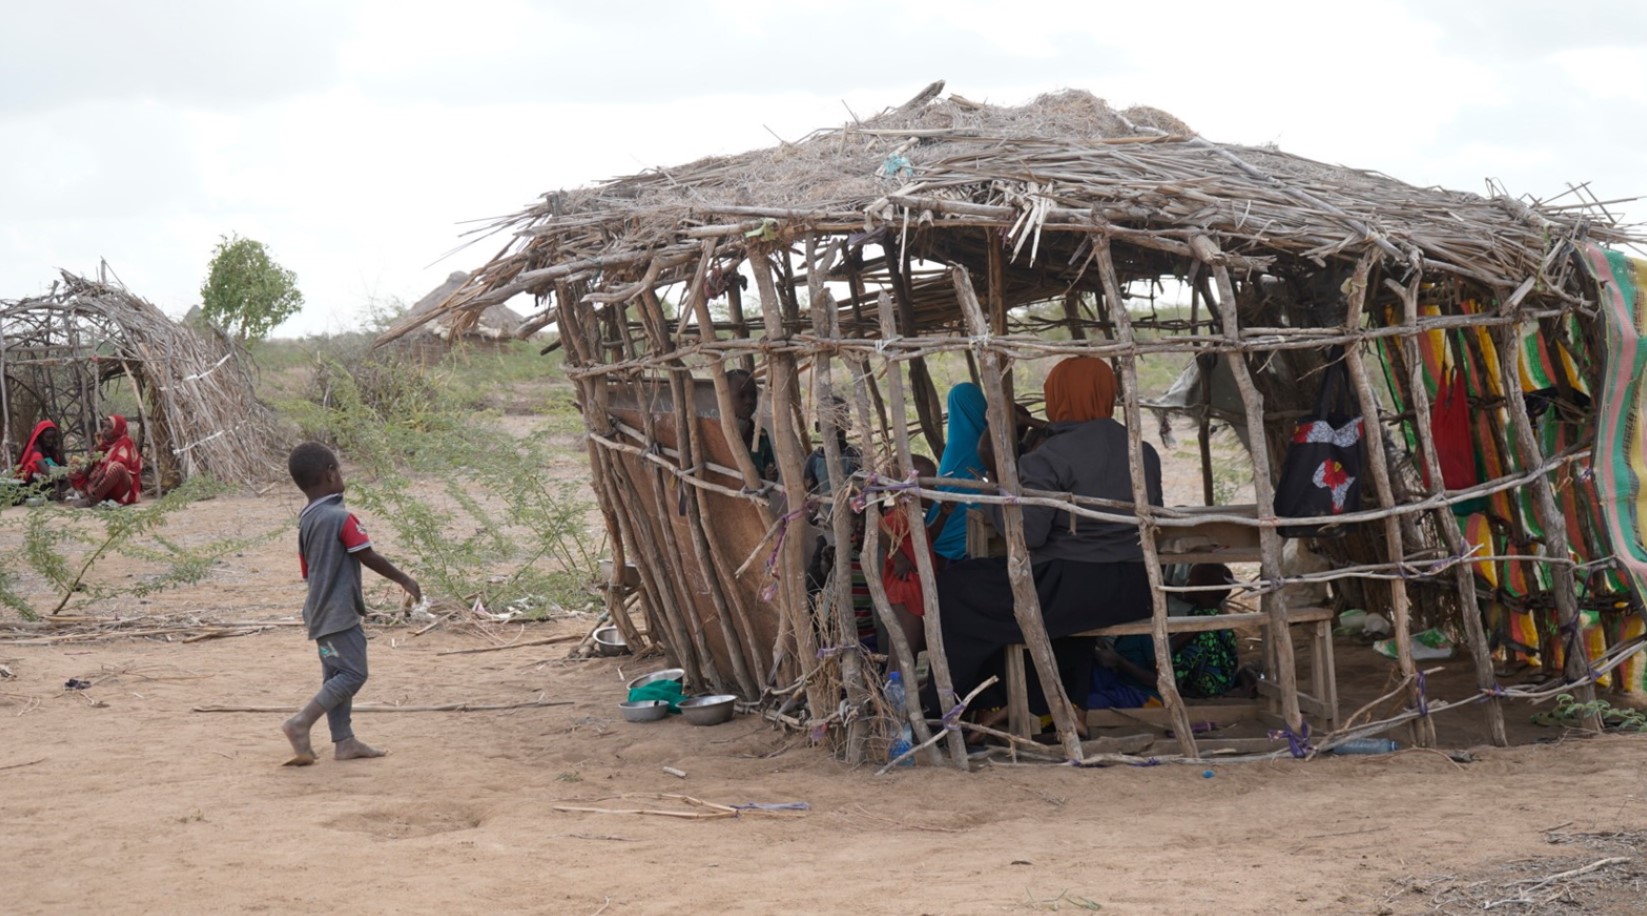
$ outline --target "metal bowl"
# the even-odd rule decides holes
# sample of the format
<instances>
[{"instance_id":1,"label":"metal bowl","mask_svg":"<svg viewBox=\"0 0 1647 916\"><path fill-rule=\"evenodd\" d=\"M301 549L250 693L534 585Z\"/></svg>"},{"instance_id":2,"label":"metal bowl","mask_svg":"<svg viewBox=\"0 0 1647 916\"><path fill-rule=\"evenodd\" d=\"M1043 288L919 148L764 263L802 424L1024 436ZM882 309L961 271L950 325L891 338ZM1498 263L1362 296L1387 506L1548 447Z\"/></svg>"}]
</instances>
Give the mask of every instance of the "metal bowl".
<instances>
[{"instance_id":1,"label":"metal bowl","mask_svg":"<svg viewBox=\"0 0 1647 916\"><path fill-rule=\"evenodd\" d=\"M593 634L593 639L598 655L607 657L628 654L627 642L615 626L608 625L597 628Z\"/></svg>"},{"instance_id":2,"label":"metal bowl","mask_svg":"<svg viewBox=\"0 0 1647 916\"><path fill-rule=\"evenodd\" d=\"M682 700L679 705L681 712L687 721L695 725L716 725L732 720L735 711L734 706L737 697L733 695L705 695Z\"/></svg>"},{"instance_id":3,"label":"metal bowl","mask_svg":"<svg viewBox=\"0 0 1647 916\"><path fill-rule=\"evenodd\" d=\"M649 722L664 719L668 714L668 702L661 700L647 700L645 701L627 701L619 703L620 713L624 721L635 722Z\"/></svg>"},{"instance_id":4,"label":"metal bowl","mask_svg":"<svg viewBox=\"0 0 1647 916\"><path fill-rule=\"evenodd\" d=\"M685 669L677 668L670 668L639 676L629 681L627 686L629 690L633 690L645 684L657 681L684 681Z\"/></svg>"}]
</instances>

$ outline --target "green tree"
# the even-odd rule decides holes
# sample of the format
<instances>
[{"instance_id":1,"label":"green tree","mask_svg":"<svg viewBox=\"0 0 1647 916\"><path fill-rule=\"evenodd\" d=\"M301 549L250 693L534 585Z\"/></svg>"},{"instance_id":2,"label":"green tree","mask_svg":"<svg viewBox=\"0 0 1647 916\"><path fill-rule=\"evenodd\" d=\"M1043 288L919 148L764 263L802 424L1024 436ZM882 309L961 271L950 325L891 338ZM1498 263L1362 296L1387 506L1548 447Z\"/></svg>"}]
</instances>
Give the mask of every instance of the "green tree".
<instances>
[{"instance_id":1,"label":"green tree","mask_svg":"<svg viewBox=\"0 0 1647 916\"><path fill-rule=\"evenodd\" d=\"M302 293L296 288L296 274L273 261L263 243L232 235L221 238L213 253L207 277L200 291L202 296L201 317L233 334L241 340L261 340L276 326L299 310L303 304Z\"/></svg>"}]
</instances>

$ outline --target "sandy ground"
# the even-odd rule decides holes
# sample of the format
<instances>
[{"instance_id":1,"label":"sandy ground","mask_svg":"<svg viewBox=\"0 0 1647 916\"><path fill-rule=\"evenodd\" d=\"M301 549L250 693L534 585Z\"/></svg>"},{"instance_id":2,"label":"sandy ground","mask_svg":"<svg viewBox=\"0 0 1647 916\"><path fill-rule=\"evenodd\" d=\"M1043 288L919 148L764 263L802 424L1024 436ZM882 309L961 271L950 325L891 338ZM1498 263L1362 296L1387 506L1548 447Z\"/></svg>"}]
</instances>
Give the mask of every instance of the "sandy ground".
<instances>
[{"instance_id":1,"label":"sandy ground","mask_svg":"<svg viewBox=\"0 0 1647 916\"><path fill-rule=\"evenodd\" d=\"M1647 831L1643 793L1647 740L1614 736L1580 739L1526 726L1527 709L1511 710L1524 746L1476 749L1473 764L1418 750L1385 757L1214 766L1088 769L990 765L969 774L923 767L876 778L747 716L721 727L624 723L615 714L625 678L663 663L631 658L568 662L560 645L447 656L441 652L490 644L478 633L374 628L365 703L415 705L565 700L569 704L498 712L360 713L360 737L390 749L388 758L285 769L279 713L193 713L202 704L297 706L315 688L318 663L299 630L285 626L250 636L190 642L129 638L41 644L39 636L0 640L0 662L16 675L0 684L0 909L8 913L254 911L644 913L1006 913L1096 910L1115 913L1431 912L1438 879L1500 881L1508 862L1540 878L1605 855L1547 841L1554 833ZM87 613L248 620L289 619L302 602L292 540L284 535L223 565L198 587L92 605ZM289 525L299 499L280 487L266 497L222 497L174 516L169 533L185 540ZM1563 912L1639 912L1641 862L1632 845L1624 860L1595 873L1612 881ZM806 802L809 811L697 820L614 812L685 807L652 796L681 793L719 804ZM1341 643L1342 675L1377 693L1388 665L1364 647ZM1459 747L1481 741L1475 712L1442 718L1442 738ZM534 639L588 627L572 620L495 631L502 639ZM0 514L0 538L16 538L18 509ZM64 690L67 678L92 680L90 690ZM556 806L597 807L608 813L566 812Z\"/></svg>"}]
</instances>

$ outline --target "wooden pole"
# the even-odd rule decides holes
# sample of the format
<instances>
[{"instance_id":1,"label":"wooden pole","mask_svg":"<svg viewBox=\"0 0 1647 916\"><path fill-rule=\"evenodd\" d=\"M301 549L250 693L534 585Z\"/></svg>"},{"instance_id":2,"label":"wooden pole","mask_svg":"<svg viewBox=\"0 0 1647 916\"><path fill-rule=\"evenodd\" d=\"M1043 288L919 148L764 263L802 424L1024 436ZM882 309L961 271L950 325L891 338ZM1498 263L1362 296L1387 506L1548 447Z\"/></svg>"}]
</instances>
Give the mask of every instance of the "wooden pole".
<instances>
[{"instance_id":1,"label":"wooden pole","mask_svg":"<svg viewBox=\"0 0 1647 916\"><path fill-rule=\"evenodd\" d=\"M1407 287L1391 282L1403 302L1402 322L1411 332L1398 340L1408 374L1406 400L1414 412L1420 460L1424 464L1431 497L1443 493L1445 486L1431 430L1431 403L1423 378L1423 366L1417 339L1418 296L1424 273L1415 269ZM1496 680L1487 635L1483 624L1472 563L1459 563L1454 568L1454 580L1462 619L1479 688L1488 695L1485 713L1492 743L1497 746L1508 746L1502 701L1495 693ZM1466 548L1455 517L1449 507L1433 511L1432 517L1450 554L1455 557L1465 557Z\"/></svg>"},{"instance_id":2,"label":"wooden pole","mask_svg":"<svg viewBox=\"0 0 1647 916\"><path fill-rule=\"evenodd\" d=\"M785 526L779 563L779 591L784 612L790 619L799 664L803 670L818 659L815 631L809 611L803 572L807 565L804 538L806 524L803 516L805 500L799 435L794 423L794 404L800 388L794 354L780 351L768 355L768 393L772 404L773 444L786 497L783 517L778 524ZM758 285L767 341L775 343L789 338L783 322L770 258L764 252L751 252L750 262ZM836 697L813 677L805 686L812 721L827 719L836 704Z\"/></svg>"},{"instance_id":3,"label":"wooden pole","mask_svg":"<svg viewBox=\"0 0 1647 916\"><path fill-rule=\"evenodd\" d=\"M884 556L881 544L881 507L879 497L866 499L864 539L860 560L877 615L892 645L890 665L895 664L905 686L905 708L893 712L911 724L918 744L925 744L932 735L921 709L914 653L891 607L881 574ZM864 466L880 476L902 477L896 469L887 467L888 448L875 446L872 432L874 428L866 382L871 373L866 362L848 360L858 424L866 431L862 438ZM938 767L943 761L942 753L934 746L925 751L928 764ZM880 426L882 439L890 436L887 425Z\"/></svg>"},{"instance_id":4,"label":"wooden pole","mask_svg":"<svg viewBox=\"0 0 1647 916\"><path fill-rule=\"evenodd\" d=\"M6 354L8 347L4 331L4 326L0 324L0 464L9 469L15 466L17 458L22 457L15 454L11 428L12 420L9 399L9 378Z\"/></svg>"},{"instance_id":5,"label":"wooden pole","mask_svg":"<svg viewBox=\"0 0 1647 916\"><path fill-rule=\"evenodd\" d=\"M941 456L944 449L943 408L924 357L916 355L908 359L911 393L914 397L918 420L932 455ZM887 243L886 260L897 310L898 321L896 334L888 336L916 337L919 332L916 322L911 288L907 274L908 260L906 252Z\"/></svg>"},{"instance_id":6,"label":"wooden pole","mask_svg":"<svg viewBox=\"0 0 1647 916\"><path fill-rule=\"evenodd\" d=\"M746 626L741 634L737 626L741 616L733 609L734 598L727 593L735 590L735 582L722 576L723 559L718 557L708 539L704 518L709 509L709 493L701 487L689 487L682 481L676 486L691 489L691 497L680 500L686 511L688 532L704 587L716 612L717 624L733 670L733 675L746 698L756 699L761 693L751 664L756 664L751 632ZM697 422L695 384L683 362L677 359L669 374L677 435L677 462L683 476L702 478L707 470L705 455ZM685 327L686 316L697 314L692 308L693 302L702 303L703 282L709 260L707 256L700 261L697 274L686 294L689 301L682 304L680 326ZM662 315L653 289L642 289L642 296L648 309L657 317ZM713 323L700 327L700 333L713 333ZM666 337L662 346L673 350L675 343ZM704 651L712 651L705 641Z\"/></svg>"},{"instance_id":7,"label":"wooden pole","mask_svg":"<svg viewBox=\"0 0 1647 916\"><path fill-rule=\"evenodd\" d=\"M1048 637L1035 585L1031 557L1024 539L1022 508L1010 503L1002 509L1003 534L1008 550L1007 571L1014 601L1014 615L1042 683L1043 691L1067 759L1079 762L1083 757L1072 705L1063 688L1058 666ZM1020 487L1017 469L1014 410L1005 394L1000 359L990 345L978 346L978 355L988 406L988 426L995 453L1000 489L1006 493L1016 493ZM988 333L988 324L964 266L952 266L951 276L970 333L981 339Z\"/></svg>"},{"instance_id":8,"label":"wooden pole","mask_svg":"<svg viewBox=\"0 0 1647 916\"><path fill-rule=\"evenodd\" d=\"M1215 243L1203 236L1197 236L1204 260L1213 271L1218 286L1217 307L1221 317L1223 334L1233 351L1229 367L1244 404L1253 469L1256 509L1260 525L1261 576L1266 582L1281 581L1281 539L1277 530L1274 503L1274 484L1268 451L1262 399L1253 383L1245 358L1241 355L1242 335L1237 314L1234 286ZM1285 599L1279 590L1267 592L1261 599L1261 607L1271 618L1270 637L1274 642L1272 655L1278 670L1274 672L1280 688L1280 712L1286 727L1296 734L1302 734L1303 722L1298 702L1296 660L1291 636Z\"/></svg>"},{"instance_id":9,"label":"wooden pole","mask_svg":"<svg viewBox=\"0 0 1647 916\"><path fill-rule=\"evenodd\" d=\"M849 263L849 282L854 300L854 312L856 320L860 322L860 335L872 337L872 332L863 329L864 318L858 304L867 299L860 269L861 253ZM890 424L886 404L873 374L866 371L862 373L862 379L866 384L880 422L880 426L884 431ZM867 370L867 363L859 362L860 369Z\"/></svg>"},{"instance_id":10,"label":"wooden pole","mask_svg":"<svg viewBox=\"0 0 1647 916\"><path fill-rule=\"evenodd\" d=\"M1081 294L1078 290L1072 289L1065 293L1061 300L1066 324L1072 340L1080 341L1086 339L1086 330L1082 322L1079 299Z\"/></svg>"},{"instance_id":11,"label":"wooden pole","mask_svg":"<svg viewBox=\"0 0 1647 916\"><path fill-rule=\"evenodd\" d=\"M840 420L830 401L833 395L831 357L826 349L815 353L813 368L814 401L819 423L832 504L830 523L835 545L835 561L830 583L825 586L834 610L842 675L849 705L854 709L867 710L869 697L851 595L852 533L852 515L849 508L850 482L843 472L843 456L839 440ZM837 315L832 295L820 288L811 300L811 314L815 333L825 341L838 337ZM847 763L855 766L863 762L867 720L858 715L848 723ZM878 569L865 565L863 569L866 580ZM816 264L809 264L809 276L817 276Z\"/></svg>"},{"instance_id":12,"label":"wooden pole","mask_svg":"<svg viewBox=\"0 0 1647 916\"><path fill-rule=\"evenodd\" d=\"M639 649L643 646L639 634L624 606L625 541L614 507L610 481L602 463L599 448L593 437L586 436L586 445L597 506L601 512L608 532L611 554L611 571L602 589L608 613L629 646ZM567 360L572 367L587 366L591 356L585 345L583 330L574 311L565 307L568 294L564 284L559 284L555 294L560 305L561 339L567 343ZM580 378L575 383L579 389L582 409L580 413L586 430L597 433L594 417L599 416L605 421L604 398L600 398L602 408L597 412L594 387L605 388L605 382L597 378Z\"/></svg>"},{"instance_id":13,"label":"wooden pole","mask_svg":"<svg viewBox=\"0 0 1647 916\"><path fill-rule=\"evenodd\" d=\"M1380 506L1391 513L1382 519L1385 544L1391 563L1405 563L1405 547L1398 517L1394 513L1397 506L1383 445L1383 432L1378 401L1371 387L1367 368L1356 343L1344 348L1344 360L1361 409L1365 456ZM1405 581L1397 578L1390 581L1390 596L1399 670L1409 683L1409 701L1421 714L1412 722L1412 738L1420 747L1434 744L1434 725L1427 713L1427 702L1419 686L1412 654L1410 627L1410 604ZM1360 331L1368 294L1368 276L1379 255L1370 248L1358 261L1351 278L1344 327L1351 332Z\"/></svg>"},{"instance_id":14,"label":"wooden pole","mask_svg":"<svg viewBox=\"0 0 1647 916\"><path fill-rule=\"evenodd\" d=\"M667 567L677 589L677 603L705 678L716 691L723 691L728 688L709 645L695 597L701 590L694 588L683 563L668 563ZM687 529L692 529L690 515L697 507L693 500L679 500L680 509L671 512L669 493L669 480L657 466L651 466L653 473L653 501L662 544L672 557L685 557L675 516L679 513L688 517ZM661 305L651 288L641 290L638 312L644 328L648 330L652 345L658 352L669 352L672 344ZM690 453L691 426L687 421L684 388L676 371L667 371L679 459L684 464ZM657 416L653 409L643 403L640 414L649 444L659 443L657 432ZM702 574L707 577L713 573L699 556ZM731 628L723 610L718 616L723 627ZM741 666L741 656L733 645L732 658ZM676 488L686 485L676 481Z\"/></svg>"},{"instance_id":15,"label":"wooden pole","mask_svg":"<svg viewBox=\"0 0 1647 916\"><path fill-rule=\"evenodd\" d=\"M960 700L955 690L944 647L934 565L925 526L925 516L918 502L906 501L903 507L910 536L914 541L917 573L922 585L924 609L923 626L926 638L930 672L942 714L955 708ZM903 380L899 364L887 356L883 364L887 372L893 433L900 475L909 475L913 468ZM964 771L968 768L964 737L958 727L946 721L946 739L952 765ZM878 300L878 309L883 335L888 338L898 335L892 299L883 291Z\"/></svg>"},{"instance_id":16,"label":"wooden pole","mask_svg":"<svg viewBox=\"0 0 1647 916\"><path fill-rule=\"evenodd\" d=\"M1216 504L1216 492L1210 443L1213 388L1212 376L1219 358L1215 355L1198 355L1196 359L1200 388L1201 404L1197 421L1197 440L1203 488L1204 505L1211 506Z\"/></svg>"},{"instance_id":17,"label":"wooden pole","mask_svg":"<svg viewBox=\"0 0 1647 916\"><path fill-rule=\"evenodd\" d=\"M1582 622L1576 600L1576 585L1571 564L1566 562L1570 556L1565 517L1557 504L1547 475L1539 474L1531 483L1535 512L1544 535L1545 555L1557 561L1549 564L1558 625L1563 647L1563 670L1566 680L1571 683L1586 679L1590 670L1588 653L1582 639ZM1518 358L1513 325L1496 326L1492 333L1497 352L1501 384L1514 446L1523 469L1537 468L1543 460L1521 392ZM1590 703L1595 695L1593 684L1587 683L1576 689L1580 703ZM1587 728L1600 732L1602 725L1599 716L1591 715L1584 721ZM1500 302L1507 302L1508 291L1500 291Z\"/></svg>"},{"instance_id":18,"label":"wooden pole","mask_svg":"<svg viewBox=\"0 0 1647 916\"><path fill-rule=\"evenodd\" d=\"M1177 686L1172 654L1171 637L1167 630L1168 610L1153 518L1153 508L1147 486L1136 359L1130 350L1124 350L1117 360L1122 370L1122 393L1128 440L1128 455L1134 507L1139 523L1138 535L1152 596L1152 638L1157 676L1157 690L1172 720L1174 734L1182 755L1193 758L1198 756L1192 725ZM1116 327L1119 340L1129 347L1136 339L1107 238L1094 236L1093 247L1112 321Z\"/></svg>"},{"instance_id":19,"label":"wooden pole","mask_svg":"<svg viewBox=\"0 0 1647 916\"><path fill-rule=\"evenodd\" d=\"M727 289L729 311L734 337L747 340L750 336L749 327L745 317L742 300L742 290L741 277L735 276L729 282ZM743 370L752 374L756 368L753 354L747 354L740 357L739 364ZM708 246L713 250L713 242Z\"/></svg>"},{"instance_id":20,"label":"wooden pole","mask_svg":"<svg viewBox=\"0 0 1647 916\"><path fill-rule=\"evenodd\" d=\"M642 562L635 565L641 580L642 608L647 612L651 639L662 644L669 659L687 672L689 682L704 683L690 640L674 605L674 594L654 564ZM662 546L655 540L646 518L647 508L620 457L600 448L600 461L594 472L604 475L620 527L620 533L635 549L638 557L665 556ZM608 389L604 383L596 378L589 388L593 403L585 406L585 423L595 433L612 434ZM562 303L562 316L571 316L574 323L594 328L597 320L592 310L572 298Z\"/></svg>"}]
</instances>

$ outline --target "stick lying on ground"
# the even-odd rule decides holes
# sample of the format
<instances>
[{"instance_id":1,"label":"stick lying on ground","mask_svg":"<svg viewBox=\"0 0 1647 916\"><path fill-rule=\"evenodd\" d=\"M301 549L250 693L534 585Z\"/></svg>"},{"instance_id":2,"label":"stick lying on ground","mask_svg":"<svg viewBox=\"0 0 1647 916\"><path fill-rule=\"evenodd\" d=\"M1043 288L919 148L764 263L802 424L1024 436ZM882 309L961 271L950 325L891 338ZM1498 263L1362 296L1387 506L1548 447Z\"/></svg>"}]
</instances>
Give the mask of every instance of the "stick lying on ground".
<instances>
[{"instance_id":1,"label":"stick lying on ground","mask_svg":"<svg viewBox=\"0 0 1647 916\"><path fill-rule=\"evenodd\" d=\"M444 656L462 654L470 654L492 652L524 647L549 645L583 638L576 634L565 634L548 638L512 643L503 645L464 649L448 650L437 652L436 656Z\"/></svg>"},{"instance_id":2,"label":"stick lying on ground","mask_svg":"<svg viewBox=\"0 0 1647 916\"><path fill-rule=\"evenodd\" d=\"M576 701L568 700L537 700L510 704L480 704L458 703L441 705L400 706L368 704L354 704L351 712L360 713L451 712L467 712L500 711L527 708L570 705ZM199 713L266 713L289 712L288 706L266 706L210 705L193 707L192 711Z\"/></svg>"}]
</instances>

